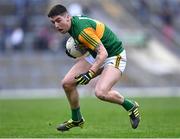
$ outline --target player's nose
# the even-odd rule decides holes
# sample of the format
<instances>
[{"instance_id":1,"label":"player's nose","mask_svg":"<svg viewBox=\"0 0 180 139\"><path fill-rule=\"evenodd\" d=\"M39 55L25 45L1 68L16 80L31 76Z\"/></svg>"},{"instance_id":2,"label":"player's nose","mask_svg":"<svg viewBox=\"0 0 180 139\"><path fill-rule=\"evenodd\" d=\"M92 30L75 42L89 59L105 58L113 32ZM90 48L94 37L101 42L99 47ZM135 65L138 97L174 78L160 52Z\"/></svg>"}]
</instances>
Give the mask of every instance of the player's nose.
<instances>
[{"instance_id":1,"label":"player's nose","mask_svg":"<svg viewBox=\"0 0 180 139\"><path fill-rule=\"evenodd\" d=\"M58 23L55 22L55 26L58 30Z\"/></svg>"}]
</instances>

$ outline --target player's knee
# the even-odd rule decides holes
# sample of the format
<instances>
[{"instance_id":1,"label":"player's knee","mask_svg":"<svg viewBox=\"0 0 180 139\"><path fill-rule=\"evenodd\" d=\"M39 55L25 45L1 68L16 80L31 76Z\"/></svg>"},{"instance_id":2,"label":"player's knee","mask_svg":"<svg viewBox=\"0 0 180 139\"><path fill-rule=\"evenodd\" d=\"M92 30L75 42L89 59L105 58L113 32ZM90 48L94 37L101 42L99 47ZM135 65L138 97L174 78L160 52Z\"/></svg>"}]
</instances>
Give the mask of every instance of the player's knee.
<instances>
[{"instance_id":1,"label":"player's knee","mask_svg":"<svg viewBox=\"0 0 180 139\"><path fill-rule=\"evenodd\" d=\"M95 96L100 99L103 100L107 99L106 98L106 91L103 89L96 88L95 91Z\"/></svg>"},{"instance_id":2,"label":"player's knee","mask_svg":"<svg viewBox=\"0 0 180 139\"><path fill-rule=\"evenodd\" d=\"M66 80L63 79L61 82L63 89L67 92L73 90L75 87L74 83L70 82L72 81Z\"/></svg>"}]
</instances>

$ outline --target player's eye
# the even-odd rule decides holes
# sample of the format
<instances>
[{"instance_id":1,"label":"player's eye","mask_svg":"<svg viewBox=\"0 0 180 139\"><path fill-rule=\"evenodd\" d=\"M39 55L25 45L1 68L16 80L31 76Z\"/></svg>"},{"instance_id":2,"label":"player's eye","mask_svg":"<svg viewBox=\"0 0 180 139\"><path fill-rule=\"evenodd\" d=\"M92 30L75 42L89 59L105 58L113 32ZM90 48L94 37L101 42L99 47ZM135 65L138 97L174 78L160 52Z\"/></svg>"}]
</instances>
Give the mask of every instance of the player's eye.
<instances>
[{"instance_id":1,"label":"player's eye","mask_svg":"<svg viewBox=\"0 0 180 139\"><path fill-rule=\"evenodd\" d=\"M56 22L52 21L51 20L52 24L56 24L54 23Z\"/></svg>"},{"instance_id":2,"label":"player's eye","mask_svg":"<svg viewBox=\"0 0 180 139\"><path fill-rule=\"evenodd\" d=\"M59 19L57 19L56 22L59 23L62 21Z\"/></svg>"}]
</instances>

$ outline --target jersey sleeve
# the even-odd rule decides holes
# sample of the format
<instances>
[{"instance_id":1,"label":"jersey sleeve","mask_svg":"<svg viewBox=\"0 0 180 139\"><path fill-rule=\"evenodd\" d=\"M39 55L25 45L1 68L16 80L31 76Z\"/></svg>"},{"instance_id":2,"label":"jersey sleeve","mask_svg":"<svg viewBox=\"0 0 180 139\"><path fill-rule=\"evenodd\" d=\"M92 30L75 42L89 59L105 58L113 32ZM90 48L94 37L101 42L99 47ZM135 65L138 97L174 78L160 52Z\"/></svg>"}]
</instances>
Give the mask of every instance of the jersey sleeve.
<instances>
[{"instance_id":1,"label":"jersey sleeve","mask_svg":"<svg viewBox=\"0 0 180 139\"><path fill-rule=\"evenodd\" d=\"M93 28L89 27L87 28L86 28L80 32L79 37L78 38L81 43L92 50L96 50L95 49L101 42L101 41L96 34L95 30Z\"/></svg>"}]
</instances>

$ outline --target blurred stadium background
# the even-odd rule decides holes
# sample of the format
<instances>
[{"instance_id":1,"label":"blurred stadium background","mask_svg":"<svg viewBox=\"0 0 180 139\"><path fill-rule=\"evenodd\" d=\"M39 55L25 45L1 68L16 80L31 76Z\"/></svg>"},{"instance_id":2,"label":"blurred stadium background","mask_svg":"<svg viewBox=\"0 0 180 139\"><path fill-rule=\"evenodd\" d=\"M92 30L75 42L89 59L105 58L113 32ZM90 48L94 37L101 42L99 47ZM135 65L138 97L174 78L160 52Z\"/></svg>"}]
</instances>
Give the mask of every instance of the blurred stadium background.
<instances>
[{"instance_id":1,"label":"blurred stadium background","mask_svg":"<svg viewBox=\"0 0 180 139\"><path fill-rule=\"evenodd\" d=\"M124 46L127 51L128 60L127 67L122 79L116 86L126 96L180 96L180 7L180 0L94 0L0 0L0 7L1 10L0 15L0 98L23 97L54 97L64 95L60 85L60 81L75 61L65 55L64 50L65 43L69 35L63 36L55 30L48 19L47 14L48 10L55 4L60 3L68 7L69 10L72 15L80 14L84 14L102 21L111 27L112 30L123 40ZM91 95L95 81L88 85L89 91L87 93L87 87L80 87L82 95ZM83 93L85 89L86 93Z\"/></svg>"}]
</instances>

